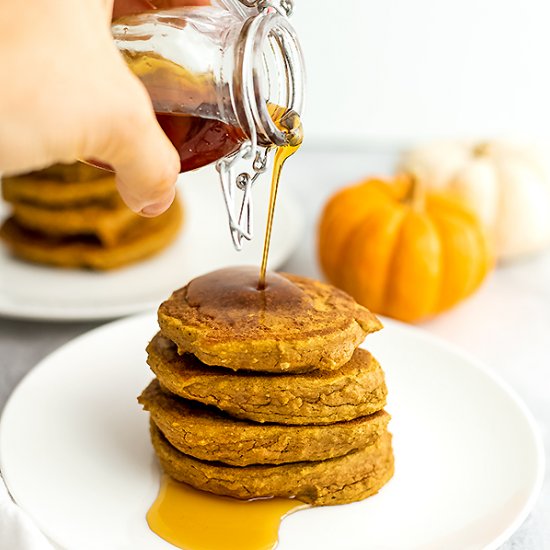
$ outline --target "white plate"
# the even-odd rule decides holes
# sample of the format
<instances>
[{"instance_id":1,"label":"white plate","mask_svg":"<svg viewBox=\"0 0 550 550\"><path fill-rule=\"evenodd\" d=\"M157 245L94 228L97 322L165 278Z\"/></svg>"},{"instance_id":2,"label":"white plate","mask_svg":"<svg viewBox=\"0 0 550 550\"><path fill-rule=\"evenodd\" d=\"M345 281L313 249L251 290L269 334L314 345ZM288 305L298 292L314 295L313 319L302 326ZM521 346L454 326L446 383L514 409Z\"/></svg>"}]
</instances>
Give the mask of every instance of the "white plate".
<instances>
[{"instance_id":1,"label":"white plate","mask_svg":"<svg viewBox=\"0 0 550 550\"><path fill-rule=\"evenodd\" d=\"M65 320L106 319L143 311L154 308L174 290L201 273L229 265L260 265L269 193L269 177L254 188L255 205L254 228L255 240L246 244L240 253L235 251L231 242L224 205L216 171L211 166L202 170L184 175L180 186L185 212L184 226L177 241L162 253L150 259L122 269L105 273L80 270L67 270L35 265L14 259L0 243L0 315L20 318ZM282 182L280 199L277 204L270 254L270 268L274 269L282 265L294 249L302 230L302 217L286 182ZM5 205L0 204L0 220L9 212Z\"/></svg>"},{"instance_id":2,"label":"white plate","mask_svg":"<svg viewBox=\"0 0 550 550\"><path fill-rule=\"evenodd\" d=\"M386 371L390 395L389 405L396 460L396 475L378 495L357 504L304 510L284 519L280 532L280 550L334 550L496 549L525 519L541 487L544 461L541 443L530 414L520 400L496 378L470 358L418 330L388 321L386 329L366 340ZM157 494L159 475L149 441L147 416L136 403L136 397L152 376L145 364L144 347L157 328L154 316L140 316L106 325L74 340L48 357L24 379L8 402L0 423L0 464L7 484L15 500L26 510L48 536L63 547L72 550L148 550L173 548L147 529L145 513Z\"/></svg>"}]
</instances>

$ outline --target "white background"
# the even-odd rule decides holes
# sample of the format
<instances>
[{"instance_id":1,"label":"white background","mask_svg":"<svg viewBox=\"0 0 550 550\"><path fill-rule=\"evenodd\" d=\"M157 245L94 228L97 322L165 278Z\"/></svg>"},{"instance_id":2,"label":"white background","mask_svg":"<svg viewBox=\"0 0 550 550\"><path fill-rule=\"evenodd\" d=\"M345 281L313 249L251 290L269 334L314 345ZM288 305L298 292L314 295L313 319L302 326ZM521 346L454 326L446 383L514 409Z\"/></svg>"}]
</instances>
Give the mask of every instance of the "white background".
<instances>
[{"instance_id":1,"label":"white background","mask_svg":"<svg viewBox=\"0 0 550 550\"><path fill-rule=\"evenodd\" d=\"M536 138L550 138L550 2L543 0L296 0L293 19L303 45L308 73L307 105L305 117L308 145L320 145L343 149L368 145L405 145L416 141L446 136Z\"/></svg>"}]
</instances>

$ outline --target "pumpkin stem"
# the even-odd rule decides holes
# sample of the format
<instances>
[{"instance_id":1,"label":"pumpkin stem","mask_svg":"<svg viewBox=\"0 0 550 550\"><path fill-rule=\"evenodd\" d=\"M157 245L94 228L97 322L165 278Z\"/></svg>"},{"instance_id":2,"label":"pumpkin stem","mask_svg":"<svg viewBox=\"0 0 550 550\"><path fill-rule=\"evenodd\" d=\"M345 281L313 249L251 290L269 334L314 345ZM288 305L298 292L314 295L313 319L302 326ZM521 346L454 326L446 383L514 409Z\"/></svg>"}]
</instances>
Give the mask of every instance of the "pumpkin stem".
<instances>
[{"instance_id":1,"label":"pumpkin stem","mask_svg":"<svg viewBox=\"0 0 550 550\"><path fill-rule=\"evenodd\" d=\"M414 210L418 212L423 211L425 207L425 189L418 175L413 172L408 172L403 176L407 184L408 184L407 189L403 198L403 202L408 205Z\"/></svg>"},{"instance_id":2,"label":"pumpkin stem","mask_svg":"<svg viewBox=\"0 0 550 550\"><path fill-rule=\"evenodd\" d=\"M473 147L473 156L476 157L483 157L488 155L490 151L491 145L489 142L485 141L484 142L480 142Z\"/></svg>"}]
</instances>

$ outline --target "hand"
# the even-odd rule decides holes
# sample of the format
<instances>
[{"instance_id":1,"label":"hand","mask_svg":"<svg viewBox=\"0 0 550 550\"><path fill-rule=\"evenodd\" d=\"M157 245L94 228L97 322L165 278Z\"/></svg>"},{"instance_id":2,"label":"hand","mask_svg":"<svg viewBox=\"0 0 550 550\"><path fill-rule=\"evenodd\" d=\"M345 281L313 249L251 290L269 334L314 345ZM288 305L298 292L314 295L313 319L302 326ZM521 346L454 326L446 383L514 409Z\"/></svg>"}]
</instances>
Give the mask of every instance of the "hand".
<instances>
[{"instance_id":1,"label":"hand","mask_svg":"<svg viewBox=\"0 0 550 550\"><path fill-rule=\"evenodd\" d=\"M150 99L144 87L126 66L110 35L112 0L28 0L24 2L0 2L0 44L4 77L0 90L0 173L13 174L42 168L57 162L68 162L91 158L112 166L116 172L118 189L124 201L133 210L147 216L155 216L166 210L175 196L174 184L179 171L179 159L176 151L156 121ZM125 1L127 14L130 4L144 4L142 0Z\"/></svg>"}]
</instances>

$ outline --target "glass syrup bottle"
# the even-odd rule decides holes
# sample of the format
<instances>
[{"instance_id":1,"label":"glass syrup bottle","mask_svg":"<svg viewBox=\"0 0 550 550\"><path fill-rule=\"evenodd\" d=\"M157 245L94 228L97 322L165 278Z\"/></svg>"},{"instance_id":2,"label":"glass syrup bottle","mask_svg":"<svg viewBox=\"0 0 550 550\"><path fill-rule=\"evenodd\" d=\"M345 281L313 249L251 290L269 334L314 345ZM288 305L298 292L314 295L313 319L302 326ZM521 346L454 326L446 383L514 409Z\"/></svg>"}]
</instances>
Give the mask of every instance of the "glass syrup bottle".
<instances>
[{"instance_id":1,"label":"glass syrup bottle","mask_svg":"<svg viewBox=\"0 0 550 550\"><path fill-rule=\"evenodd\" d=\"M112 33L116 44L130 68L141 80L149 92L159 123L178 151L182 173L215 162L220 173L234 243L239 249L241 240L251 236L249 189L259 174L265 170L268 149L286 145L291 136L280 121L288 119L288 112L300 115L303 106L305 81L303 56L296 34L288 19L293 5L287 0L217 0L208 6L192 6L147 12L117 19L112 26ZM235 167L242 159L253 163L250 170L234 174ZM242 204L235 206L236 188L243 193Z\"/></svg>"}]
</instances>

